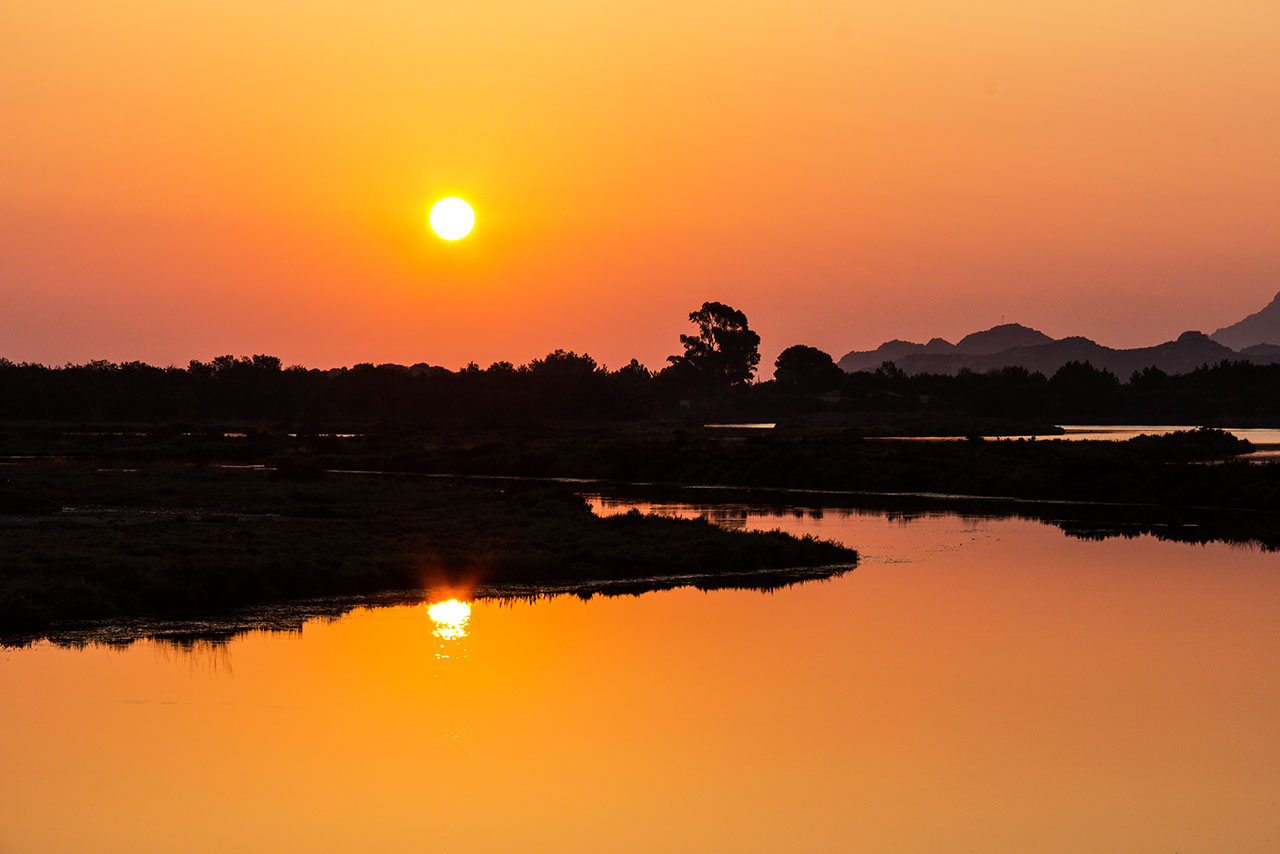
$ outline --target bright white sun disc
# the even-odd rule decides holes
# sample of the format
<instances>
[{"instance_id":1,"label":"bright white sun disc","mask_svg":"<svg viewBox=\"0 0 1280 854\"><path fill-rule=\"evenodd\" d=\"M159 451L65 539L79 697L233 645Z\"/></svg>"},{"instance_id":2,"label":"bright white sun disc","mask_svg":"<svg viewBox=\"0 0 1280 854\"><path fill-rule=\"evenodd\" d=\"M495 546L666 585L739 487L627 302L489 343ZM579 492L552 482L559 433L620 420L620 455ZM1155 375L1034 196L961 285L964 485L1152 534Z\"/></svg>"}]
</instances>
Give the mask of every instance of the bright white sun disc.
<instances>
[{"instance_id":1,"label":"bright white sun disc","mask_svg":"<svg viewBox=\"0 0 1280 854\"><path fill-rule=\"evenodd\" d=\"M475 214L470 205L461 198L450 196L439 200L433 204L429 214L429 224L433 232L443 239L452 241L461 239L471 232L475 221Z\"/></svg>"}]
</instances>

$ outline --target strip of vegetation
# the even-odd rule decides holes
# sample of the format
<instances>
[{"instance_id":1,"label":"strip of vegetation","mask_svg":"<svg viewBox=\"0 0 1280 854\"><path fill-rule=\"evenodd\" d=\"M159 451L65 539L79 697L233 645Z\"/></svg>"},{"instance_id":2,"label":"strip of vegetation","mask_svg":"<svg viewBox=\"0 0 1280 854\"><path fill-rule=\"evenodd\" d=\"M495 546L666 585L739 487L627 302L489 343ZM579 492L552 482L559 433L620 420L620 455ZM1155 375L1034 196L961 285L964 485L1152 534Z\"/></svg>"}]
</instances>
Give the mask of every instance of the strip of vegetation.
<instances>
[{"instance_id":1,"label":"strip of vegetation","mask_svg":"<svg viewBox=\"0 0 1280 854\"><path fill-rule=\"evenodd\" d=\"M720 436L680 429L666 432L627 433L551 430L521 434L405 435L394 440L371 438L342 447L324 443L283 445L265 459L284 470L297 471L343 468L501 476L590 478L626 482L721 485L799 489L935 493L1048 500L1147 503L1170 507L1204 506L1272 510L1280 506L1280 465L1237 462L1234 457L1252 450L1250 443L1218 430L1199 430L1123 442L1009 441L915 442L874 440L840 432L808 431L762 436Z\"/></svg>"},{"instance_id":2,"label":"strip of vegetation","mask_svg":"<svg viewBox=\"0 0 1280 854\"><path fill-rule=\"evenodd\" d=\"M757 376L759 340L740 311L719 303L707 303L689 316L699 334L679 336L685 353L670 356L662 370L652 370L634 360L612 371L588 355L559 349L519 366L506 361L454 371L435 365L362 364L328 370L283 365L271 355L225 356L181 367L100 361L55 368L0 359L0 420L75 422L95 424L125 420L154 425L178 420L196 423L231 420L305 425L313 431L338 424L390 423L420 425L454 419L491 424L520 419L626 420L696 413L711 420L766 420L839 414L873 422L927 422L931 431L965 436L964 423L1160 423L1271 426L1280 418L1280 365L1224 360L1172 376L1150 364L1124 378L1086 362L1067 361L1049 376L1016 365L980 373L908 374L887 361L874 371L843 372L827 353L802 344L786 348L774 362L773 379Z\"/></svg>"},{"instance_id":3,"label":"strip of vegetation","mask_svg":"<svg viewBox=\"0 0 1280 854\"><path fill-rule=\"evenodd\" d=\"M13 434L6 445L16 455L44 455L121 468L163 464L215 464L264 465L277 470L277 475L303 479L332 470L554 478L583 478L628 482L884 492L917 492L1049 500L1145 503L1168 507L1213 507L1273 510L1280 506L1280 464L1237 462L1236 457L1253 449L1250 443L1218 430L1198 430L1121 442L1017 441L912 442L866 439L858 432L827 428L773 430L764 435L734 435L653 422L612 427L599 424L524 425L507 429L382 429L348 438L301 436L266 430L228 439L219 431L189 435L173 429L130 435ZM23 506L41 506L41 492L0 489L0 512L24 512Z\"/></svg>"},{"instance_id":4,"label":"strip of vegetation","mask_svg":"<svg viewBox=\"0 0 1280 854\"><path fill-rule=\"evenodd\" d=\"M101 470L95 463L34 461L0 469L0 632L37 631L57 621L164 614L196 614L292 599L436 586L636 579L678 575L732 575L759 569L853 565L857 553L840 545L776 533L727 532L706 522L644 516L594 517L581 498L562 488L534 485L487 488L408 476L282 477L267 472L151 464L132 470Z\"/></svg>"}]
</instances>

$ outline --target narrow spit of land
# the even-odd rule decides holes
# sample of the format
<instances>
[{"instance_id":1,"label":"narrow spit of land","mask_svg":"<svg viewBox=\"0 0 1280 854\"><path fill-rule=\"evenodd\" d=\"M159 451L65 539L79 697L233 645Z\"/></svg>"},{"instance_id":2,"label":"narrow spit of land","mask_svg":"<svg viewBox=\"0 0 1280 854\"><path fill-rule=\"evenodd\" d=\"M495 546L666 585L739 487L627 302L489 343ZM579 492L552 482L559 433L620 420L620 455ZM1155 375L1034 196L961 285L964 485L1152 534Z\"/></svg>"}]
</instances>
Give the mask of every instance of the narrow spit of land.
<instances>
[{"instance_id":1,"label":"narrow spit of land","mask_svg":"<svg viewBox=\"0 0 1280 854\"><path fill-rule=\"evenodd\" d=\"M1162 436L1143 436L1127 442L1089 442L974 439L948 442L897 441L865 438L859 432L834 429L711 430L678 426L629 431L550 427L516 433L463 431L393 437L367 436L353 441L323 440L314 444L278 447L271 464L289 469L354 467L360 469L521 477L571 477L635 483L942 494L1040 500L1154 504L1171 507L1220 507L1268 510L1280 507L1280 465L1258 465L1235 461L1254 448L1247 442L1220 430L1196 430Z\"/></svg>"},{"instance_id":2,"label":"narrow spit of land","mask_svg":"<svg viewBox=\"0 0 1280 854\"><path fill-rule=\"evenodd\" d=\"M1233 462L1250 444L1211 429L1119 443L1038 441L901 442L864 439L858 432L830 428L755 432L708 431L686 423L622 425L521 425L518 429L468 426L330 428L326 432L244 425L85 429L19 426L0 434L0 630L37 629L56 621L209 611L307 597L354 594L446 584L544 583L743 573L768 568L852 566L857 554L844 546L783 536L722 531L707 523L647 517L596 518L567 486L452 482L423 475L585 478L640 483L919 493L1141 504L1172 513L1200 507L1250 511L1250 540L1280 543L1280 465Z\"/></svg>"},{"instance_id":3,"label":"narrow spit of land","mask_svg":"<svg viewBox=\"0 0 1280 854\"><path fill-rule=\"evenodd\" d=\"M0 426L0 457L73 459L120 467L154 463L262 465L299 479L332 470L587 479L637 483L936 493L1049 500L1104 501L1186 506L1200 505L1270 509L1280 498L1280 465L1234 463L1254 446L1221 430L1203 429L1117 442L979 439L945 442L898 441L868 436L863 429L835 421L780 423L774 430L709 429L696 422L522 422L512 425L482 425L445 421L427 426L339 424L306 429L293 425L40 425ZM953 435L932 424L912 424L923 435Z\"/></svg>"},{"instance_id":4,"label":"narrow spit of land","mask_svg":"<svg viewBox=\"0 0 1280 854\"><path fill-rule=\"evenodd\" d=\"M1054 440L967 440L947 442L897 441L865 437L860 429L842 429L837 422L762 430L707 429L696 423L663 422L543 423L480 427L447 422L428 427L343 425L305 432L289 426L222 425L214 427L120 428L10 430L7 440L0 434L0 453L55 456L119 467L155 463L264 465L287 477L303 478L337 470L508 477L575 478L635 483L942 494L1061 501L1143 503L1180 508L1201 506L1269 510L1280 507L1280 464L1249 464L1236 459L1254 449L1248 442L1218 430L1198 430L1121 442L1074 442Z\"/></svg>"},{"instance_id":5,"label":"narrow spit of land","mask_svg":"<svg viewBox=\"0 0 1280 854\"><path fill-rule=\"evenodd\" d=\"M37 632L59 621L156 615L209 614L240 606L306 598L449 586L463 590L479 584L614 581L678 576L725 577L769 569L827 566L826 575L837 574L856 563L857 552L836 544L777 533L730 532L706 522L630 514L600 519L569 488L536 484L475 485L414 476L284 475L273 471L135 460L128 466L103 466L99 460L10 460L0 473L0 633Z\"/></svg>"}]
</instances>

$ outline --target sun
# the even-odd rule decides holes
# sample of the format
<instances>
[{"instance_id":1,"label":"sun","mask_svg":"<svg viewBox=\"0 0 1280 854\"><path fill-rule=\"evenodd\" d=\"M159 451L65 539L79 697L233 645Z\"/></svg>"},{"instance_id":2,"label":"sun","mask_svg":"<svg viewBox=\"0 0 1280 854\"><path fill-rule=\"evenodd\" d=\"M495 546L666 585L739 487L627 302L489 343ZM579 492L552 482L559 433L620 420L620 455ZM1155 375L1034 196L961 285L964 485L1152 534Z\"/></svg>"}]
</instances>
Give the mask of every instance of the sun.
<instances>
[{"instance_id":1,"label":"sun","mask_svg":"<svg viewBox=\"0 0 1280 854\"><path fill-rule=\"evenodd\" d=\"M467 236L472 231L475 221L475 214L471 206L464 200L455 196L449 196L436 201L431 207L428 219L430 227L435 234L444 240L455 241Z\"/></svg>"}]
</instances>

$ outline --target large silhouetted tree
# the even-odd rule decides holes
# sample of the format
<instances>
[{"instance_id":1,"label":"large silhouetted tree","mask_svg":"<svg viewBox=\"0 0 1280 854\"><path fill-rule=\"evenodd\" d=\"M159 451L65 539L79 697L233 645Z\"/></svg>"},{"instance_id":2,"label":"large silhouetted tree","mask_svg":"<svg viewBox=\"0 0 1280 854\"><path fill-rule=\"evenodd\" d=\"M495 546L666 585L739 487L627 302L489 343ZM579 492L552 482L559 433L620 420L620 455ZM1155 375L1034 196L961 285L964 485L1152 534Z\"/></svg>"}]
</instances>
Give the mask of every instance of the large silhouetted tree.
<instances>
[{"instance_id":1,"label":"large silhouetted tree","mask_svg":"<svg viewBox=\"0 0 1280 854\"><path fill-rule=\"evenodd\" d=\"M746 315L741 311L719 302L704 302L698 310L690 313L689 319L698 326L698 335L681 335L680 340L685 349L684 354L667 357L673 369L680 374L686 374L701 384L710 387L725 387L747 383L752 377L760 359L758 349L760 336L749 328Z\"/></svg>"},{"instance_id":2,"label":"large silhouetted tree","mask_svg":"<svg viewBox=\"0 0 1280 854\"><path fill-rule=\"evenodd\" d=\"M828 353L808 345L794 345L784 350L776 359L774 377L779 384L803 392L823 392L838 386L845 375Z\"/></svg>"}]
</instances>

